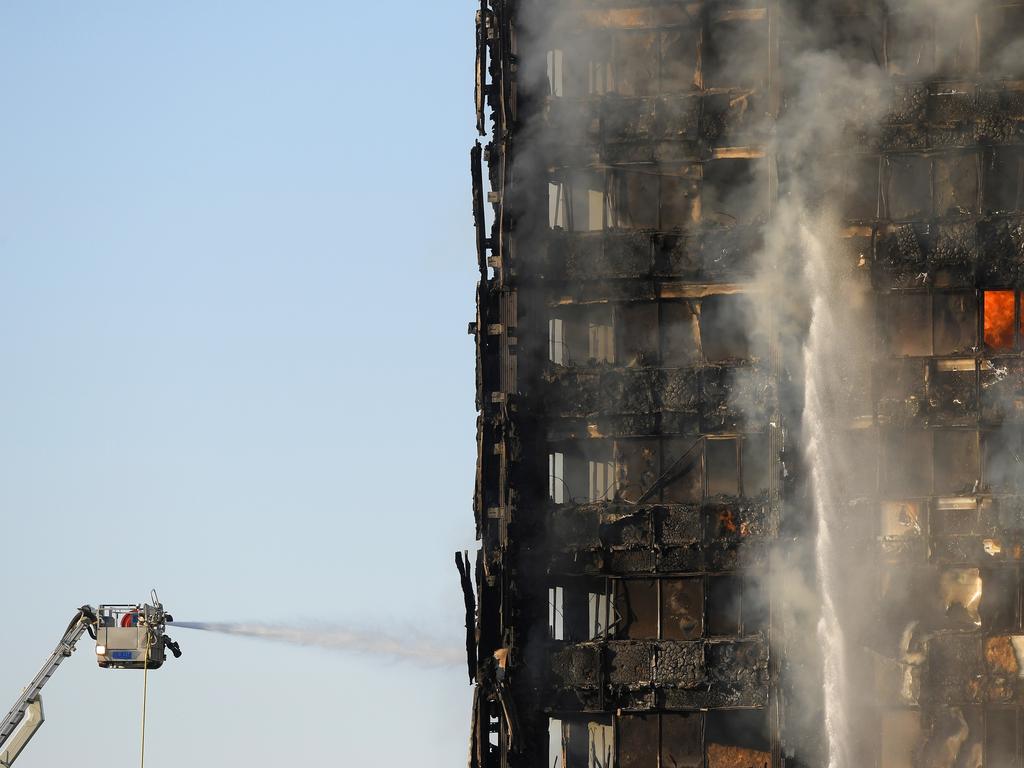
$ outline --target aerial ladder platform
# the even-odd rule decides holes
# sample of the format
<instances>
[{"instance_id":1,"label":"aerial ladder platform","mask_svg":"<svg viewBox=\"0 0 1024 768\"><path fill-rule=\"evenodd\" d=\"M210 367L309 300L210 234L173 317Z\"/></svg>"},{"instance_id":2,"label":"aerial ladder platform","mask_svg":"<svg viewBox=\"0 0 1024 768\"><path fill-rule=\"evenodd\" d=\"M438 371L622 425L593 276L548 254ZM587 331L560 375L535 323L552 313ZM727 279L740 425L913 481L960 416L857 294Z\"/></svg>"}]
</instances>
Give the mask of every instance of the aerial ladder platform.
<instances>
[{"instance_id":1,"label":"aerial ladder platform","mask_svg":"<svg viewBox=\"0 0 1024 768\"><path fill-rule=\"evenodd\" d=\"M96 657L99 667L125 669L156 669L163 665L167 650L176 658L182 655L179 646L165 634L166 624L174 620L165 612L153 590L150 603L101 605L96 608L86 605L79 608L52 653L0 723L0 767L9 768L22 752L44 721L41 692L64 660L72 655L83 634L88 633L95 642Z\"/></svg>"}]
</instances>

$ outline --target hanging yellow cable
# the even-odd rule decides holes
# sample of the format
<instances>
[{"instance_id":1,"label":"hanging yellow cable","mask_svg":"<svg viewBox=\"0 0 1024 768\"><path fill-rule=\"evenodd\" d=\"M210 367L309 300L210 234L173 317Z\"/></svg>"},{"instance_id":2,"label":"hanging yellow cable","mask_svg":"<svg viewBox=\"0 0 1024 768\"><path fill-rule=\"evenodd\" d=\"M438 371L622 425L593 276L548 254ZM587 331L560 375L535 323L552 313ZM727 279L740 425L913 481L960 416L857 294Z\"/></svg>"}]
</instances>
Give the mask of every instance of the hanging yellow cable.
<instances>
[{"instance_id":1,"label":"hanging yellow cable","mask_svg":"<svg viewBox=\"0 0 1024 768\"><path fill-rule=\"evenodd\" d=\"M146 628L147 637L145 654L144 659L144 679L142 710L141 748L140 763L140 768L144 768L145 754L146 718L148 690L148 660L150 653L151 638L148 626Z\"/></svg>"}]
</instances>

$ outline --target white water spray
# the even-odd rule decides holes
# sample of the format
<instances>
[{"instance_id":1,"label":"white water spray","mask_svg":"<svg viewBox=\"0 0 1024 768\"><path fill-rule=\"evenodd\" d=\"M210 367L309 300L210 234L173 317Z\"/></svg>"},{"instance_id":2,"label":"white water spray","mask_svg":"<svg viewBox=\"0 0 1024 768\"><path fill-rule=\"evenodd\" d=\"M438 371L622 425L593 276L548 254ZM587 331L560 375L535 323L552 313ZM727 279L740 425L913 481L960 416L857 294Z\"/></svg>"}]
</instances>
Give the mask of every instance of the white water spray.
<instances>
[{"instance_id":1,"label":"white water spray","mask_svg":"<svg viewBox=\"0 0 1024 768\"><path fill-rule=\"evenodd\" d=\"M839 460L835 444L837 432L835 422L838 373L851 364L838 340L845 336L837 317L841 305L835 295L835 270L829 267L827 250L807 227L801 226L802 253L805 257L805 277L812 314L804 355L806 389L803 419L806 442L806 459L810 469L816 525L815 558L820 590L821 610L817 631L823 658L824 716L828 747L828 768L847 768L851 765L850 726L846 711L850 698L846 648L837 600L841 583L842 555L838 548L839 518L845 506L838 483L843 467Z\"/></svg>"},{"instance_id":2,"label":"white water spray","mask_svg":"<svg viewBox=\"0 0 1024 768\"><path fill-rule=\"evenodd\" d=\"M224 622L184 622L174 621L173 627L215 632L223 634L248 637L379 657L396 661L412 662L431 667L444 667L466 664L465 651L448 645L441 641L413 631L401 637L378 632L326 625L317 627L277 624Z\"/></svg>"}]
</instances>

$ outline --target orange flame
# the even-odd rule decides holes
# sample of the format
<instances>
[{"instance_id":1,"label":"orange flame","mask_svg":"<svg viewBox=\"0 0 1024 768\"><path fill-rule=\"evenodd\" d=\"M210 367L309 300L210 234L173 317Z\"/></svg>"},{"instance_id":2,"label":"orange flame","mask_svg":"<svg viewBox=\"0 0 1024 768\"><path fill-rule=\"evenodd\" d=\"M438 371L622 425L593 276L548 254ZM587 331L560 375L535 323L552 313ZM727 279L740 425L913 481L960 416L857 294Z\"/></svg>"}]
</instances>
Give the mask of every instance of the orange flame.
<instances>
[{"instance_id":1,"label":"orange flame","mask_svg":"<svg viewBox=\"0 0 1024 768\"><path fill-rule=\"evenodd\" d=\"M722 531L729 533L736 533L738 529L733 514L732 510L722 510L719 515L719 521Z\"/></svg>"},{"instance_id":2,"label":"orange flame","mask_svg":"<svg viewBox=\"0 0 1024 768\"><path fill-rule=\"evenodd\" d=\"M984 341L987 346L994 349L1012 349L1014 338L1015 295L1013 291L985 291L984 296Z\"/></svg>"}]
</instances>

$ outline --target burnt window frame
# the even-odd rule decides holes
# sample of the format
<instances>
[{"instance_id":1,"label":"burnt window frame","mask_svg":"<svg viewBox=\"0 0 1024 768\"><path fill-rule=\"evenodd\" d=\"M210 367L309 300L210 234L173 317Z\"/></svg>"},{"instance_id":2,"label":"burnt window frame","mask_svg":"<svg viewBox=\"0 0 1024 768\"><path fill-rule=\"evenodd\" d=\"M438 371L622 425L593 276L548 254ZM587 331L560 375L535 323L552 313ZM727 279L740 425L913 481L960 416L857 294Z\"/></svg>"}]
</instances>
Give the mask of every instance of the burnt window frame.
<instances>
[{"instance_id":1,"label":"burnt window frame","mask_svg":"<svg viewBox=\"0 0 1024 768\"><path fill-rule=\"evenodd\" d=\"M983 7L978 15L979 41L979 72L987 78L998 80L1005 79L1018 80L1024 77L1024 64L1016 71L1010 72L1004 69L996 69L994 58L998 58L1006 46L1006 40L993 40L993 36L999 39L1001 31L1016 28L1012 23L1008 24L1006 16L1015 15L1018 22L1024 22L1024 7L1020 3L1004 1ZM1000 12L1004 16L990 22L989 18ZM995 43L1002 43L1001 47Z\"/></svg>"},{"instance_id":2,"label":"burnt window frame","mask_svg":"<svg viewBox=\"0 0 1024 768\"><path fill-rule=\"evenodd\" d=\"M699 163L685 162L659 164L643 164L635 166L611 166L606 171L605 199L604 203L605 231L634 232L679 232L699 225L702 201L703 179L702 167ZM630 176L649 176L655 180L653 194L654 204L641 206L644 211L655 211L655 220L640 226L634 223L631 211ZM669 211L678 211L680 206L669 204L678 202L680 193L689 202L681 223L669 224ZM669 187L674 183L678 187L675 191Z\"/></svg>"},{"instance_id":3,"label":"burnt window frame","mask_svg":"<svg viewBox=\"0 0 1024 768\"><path fill-rule=\"evenodd\" d=\"M736 494L726 494L724 498L742 500L757 500L773 488L772 473L777 470L772 459L770 434L765 431L752 432L729 432L691 436L657 436L634 438L614 438L614 453L619 484L617 488L621 497L628 502L633 502L644 495L652 485L669 471L674 463L687 456L692 456L690 463L700 484L699 498L679 499L666 498L666 492L673 484L689 474L681 474L665 482L646 503L704 504L716 498L708 492L708 466L709 460L707 448L709 442L733 442L736 458ZM646 487L632 482L627 471L628 462L622 458L625 453L635 449L634 445L642 448L647 444L656 445L658 473ZM755 489L747 487L752 474L746 472L747 452L762 448L766 453L759 461L763 466L751 462L759 477L763 470L766 474L767 486Z\"/></svg>"},{"instance_id":4,"label":"burnt window frame","mask_svg":"<svg viewBox=\"0 0 1024 768\"><path fill-rule=\"evenodd\" d=\"M937 289L931 292L931 322L932 326L931 341L932 357L954 359L971 357L975 356L980 346L979 330L980 320L982 316L982 308L978 291L971 289L965 290ZM973 307L973 318L967 317L964 324L964 328L970 327L974 342L969 347L944 351L939 351L940 330L939 325L941 319L939 303L958 298L967 302ZM966 324L973 319L973 324Z\"/></svg>"},{"instance_id":5,"label":"burnt window frame","mask_svg":"<svg viewBox=\"0 0 1024 768\"><path fill-rule=\"evenodd\" d=\"M755 227L766 223L771 206L770 166L766 155L759 151L752 151L739 156L715 156L701 163L700 179L699 220L703 226L716 228ZM752 201L737 208L745 213L741 216L723 210L709 211L709 204L713 202L724 203L738 197L739 192L755 194ZM747 167L743 173L726 173L727 167L738 168L743 164ZM709 198L709 191L716 191L715 198ZM720 221L723 216L728 221Z\"/></svg>"},{"instance_id":6,"label":"burnt window frame","mask_svg":"<svg viewBox=\"0 0 1024 768\"><path fill-rule=\"evenodd\" d=\"M936 55L936 37L933 19L929 18L915 27L919 30L924 30L928 37L923 43L922 52L927 60L919 64L906 67L902 61L897 65L898 60L895 54L894 43L900 39L893 31L899 29L898 23L908 19L926 19L925 14L908 10L886 14L884 26L884 41L882 52L886 72L892 77L907 80L916 80L934 70Z\"/></svg>"},{"instance_id":7,"label":"burnt window frame","mask_svg":"<svg viewBox=\"0 0 1024 768\"><path fill-rule=\"evenodd\" d=\"M548 615L548 640L561 643L575 643L614 639L612 628L613 612L613 594L609 586L609 577L595 576L566 575L559 578L549 579L547 585ZM556 637L559 620L561 624L561 637Z\"/></svg>"},{"instance_id":8,"label":"burnt window frame","mask_svg":"<svg viewBox=\"0 0 1024 768\"><path fill-rule=\"evenodd\" d=\"M688 574L587 577L571 577L549 580L546 594L550 618L552 606L550 595L555 590L562 588L563 638L553 638L550 622L548 628L550 641L569 643L615 641L701 642L715 640L766 637L770 631L770 592L760 574L736 571L704 572ZM666 637L666 595L665 586L666 582L690 582L699 584L701 603L699 633L689 638ZM654 586L654 615L646 617L656 627L653 635L626 636L623 631L628 625L628 586L629 582L652 582ZM712 593L721 595L712 584L728 584L731 607L726 609L735 613L735 631L721 631L712 619L714 611L722 609L713 606ZM582 637L575 625L569 626L567 600L579 601L584 594L587 598L572 610L582 610L581 605L587 605L586 631ZM605 610L605 617L597 616L591 621L589 605L590 595L598 595L596 611Z\"/></svg>"},{"instance_id":9,"label":"burnt window frame","mask_svg":"<svg viewBox=\"0 0 1024 768\"><path fill-rule=\"evenodd\" d=\"M604 168L573 168L564 167L555 170L547 176L548 194L547 206L548 210L547 231L594 235L611 229L609 219L609 173ZM595 229L590 226L591 220L590 193L599 190L601 194L601 226ZM587 218L586 227L576 220L576 216L584 202L573 199L582 188L587 190L586 210ZM553 204L551 199L552 188L557 188L558 192Z\"/></svg>"},{"instance_id":10,"label":"burnt window frame","mask_svg":"<svg viewBox=\"0 0 1024 768\"><path fill-rule=\"evenodd\" d=\"M645 764L643 768L654 768L654 766L663 766L668 767L668 763L663 759L665 747L665 736L666 730L665 718L675 718L679 717L692 718L696 720L696 731L700 733L698 746L699 752L696 765L706 765L706 746L704 736L706 728L705 723L707 712L703 710L694 710L690 711L645 711L639 712L621 711L616 714L615 721L615 744L616 748L615 761L615 768L620 768L624 765L619 749L622 742L621 730L624 718L657 718L657 738L653 748L654 765Z\"/></svg>"},{"instance_id":11,"label":"burnt window frame","mask_svg":"<svg viewBox=\"0 0 1024 768\"><path fill-rule=\"evenodd\" d=\"M890 360L920 360L933 358L955 360L976 357L983 344L983 323L984 315L983 292L975 289L930 288L926 289L894 290L879 294L876 309L877 322L884 331L885 359ZM973 326L973 345L969 348L937 352L938 324L941 320L940 305L950 297L959 297L971 303L974 309ZM901 319L898 328L896 313L906 308L913 299L926 306L927 317L916 327L925 333L912 345L918 347L917 351L905 354L893 350L897 337L896 331L906 331L902 324L905 320Z\"/></svg>"},{"instance_id":12,"label":"burnt window frame","mask_svg":"<svg viewBox=\"0 0 1024 768\"><path fill-rule=\"evenodd\" d=\"M867 221L875 221L884 216L883 203L884 198L881 187L883 179L883 156L872 154L856 154L844 158L844 173L840 186L843 203L843 219L850 222ZM873 186L874 198L873 211L860 211L857 207L853 207L851 203L866 204L870 198L865 188L868 184ZM874 164L873 179L866 171ZM855 215L866 212L867 216Z\"/></svg>"},{"instance_id":13,"label":"burnt window frame","mask_svg":"<svg viewBox=\"0 0 1024 768\"><path fill-rule=\"evenodd\" d=\"M620 466L617 459L615 440L611 438L566 438L546 441L548 472L548 504L555 506L575 506L597 502L614 498L620 489ZM612 468L612 481L604 490L603 496L592 499L591 474L594 464L610 464ZM577 480L581 488L572 487ZM561 477L556 473L561 467Z\"/></svg>"},{"instance_id":14,"label":"burnt window frame","mask_svg":"<svg viewBox=\"0 0 1024 768\"><path fill-rule=\"evenodd\" d=\"M991 447L998 440L1003 441L1001 447L1004 453L1009 451L1012 459L1018 463L1024 459L1024 436L1018 428L1009 433L1003 428L980 429L980 453L981 469L980 492L986 494L994 496L1007 496L1024 495L1024 467L1019 468L1015 476L1009 484L996 484L992 482L990 464L994 463L992 459Z\"/></svg>"},{"instance_id":15,"label":"burnt window frame","mask_svg":"<svg viewBox=\"0 0 1024 768\"><path fill-rule=\"evenodd\" d=\"M879 449L881 471L877 490L880 500L889 502L926 500L932 498L949 498L973 496L982 493L985 476L984 441L985 430L975 423L967 426L918 426L907 428L900 425L886 425L879 434ZM940 485L938 459L944 436L953 434L973 436L976 448L975 482L972 488L961 491L946 489ZM908 474L900 464L899 458L917 454L920 461L928 461L927 471L909 478L923 481L920 486L892 484L898 479L908 479ZM921 448L917 453L910 451L914 447Z\"/></svg>"},{"instance_id":16,"label":"burnt window frame","mask_svg":"<svg viewBox=\"0 0 1024 768\"><path fill-rule=\"evenodd\" d=\"M983 156L978 148L959 148L934 154L929 158L931 187L929 212L931 217L937 219L962 220L978 215L983 206ZM964 161L967 166L972 168L974 185L974 200L967 200L969 207L959 209L952 212L939 210L939 186L940 180L939 167L946 164L952 170L958 161ZM951 180L955 176L950 174ZM955 183L950 186L955 188Z\"/></svg>"},{"instance_id":17,"label":"burnt window frame","mask_svg":"<svg viewBox=\"0 0 1024 768\"><path fill-rule=\"evenodd\" d=\"M559 732L561 739L557 752L560 757L558 768L588 768L591 764L590 743L589 734L591 724L598 724L610 731L611 737L610 754L606 753L608 760L600 764L614 768L617 753L615 717L612 713L574 713L549 713L547 717L548 721L547 736L547 751L549 758L555 750L555 746L551 742L551 734L555 721L559 724ZM569 755L574 759L568 760Z\"/></svg>"},{"instance_id":18,"label":"burnt window frame","mask_svg":"<svg viewBox=\"0 0 1024 768\"><path fill-rule=\"evenodd\" d=\"M763 91L767 87L771 56L771 26L766 8L755 8L745 12L723 12L706 24L701 37L701 46L704 53L700 70L701 87L706 90L718 89ZM752 59L749 73L755 78L754 82L744 82L735 79L735 75L724 68L728 55L719 55L718 51L749 51ZM761 66L757 66L756 55L762 56ZM712 70L716 66L724 66L720 73ZM756 45L743 43L758 40ZM716 31L726 33L716 35Z\"/></svg>"},{"instance_id":19,"label":"burnt window frame","mask_svg":"<svg viewBox=\"0 0 1024 768\"><path fill-rule=\"evenodd\" d=\"M983 148L981 177L982 189L982 213L987 216L998 216L1018 213L1024 210L1024 147L1017 145L998 145ZM1017 164L1017 175L1015 197L1013 204L1009 207L998 204L1006 202L996 200L995 183L993 165L1005 154L1016 160Z\"/></svg>"},{"instance_id":20,"label":"burnt window frame","mask_svg":"<svg viewBox=\"0 0 1024 768\"><path fill-rule=\"evenodd\" d=\"M934 205L934 171L932 158L916 153L890 153L882 156L881 194L883 195L883 204L880 209L884 218L893 223L899 224L917 222L931 218ZM926 198L915 210L907 211L902 210L894 211L895 194L893 186L894 182L905 184L907 178L915 185L919 186ZM926 178L905 177L899 172L900 167L909 168L916 165L916 170L922 169L928 174Z\"/></svg>"},{"instance_id":21,"label":"burnt window frame","mask_svg":"<svg viewBox=\"0 0 1024 768\"><path fill-rule=\"evenodd\" d=\"M546 365L587 370L603 365L616 365L615 349L616 321L615 305L600 303L591 304L575 303L548 307L547 322L548 331ZM603 337L604 354L591 356L594 329L603 329L598 334ZM558 348L557 360L553 351ZM557 328L561 335L555 334Z\"/></svg>"},{"instance_id":22,"label":"burnt window frame","mask_svg":"<svg viewBox=\"0 0 1024 768\"><path fill-rule=\"evenodd\" d=\"M917 152L895 152L881 155L879 216L893 224L909 224L931 220L966 221L978 215L986 206L984 189L985 155L979 148L955 148L927 155ZM948 165L953 168L953 162L965 161L967 166L972 168L974 187L972 199L964 199L965 206L954 210L939 210L939 200L940 166ZM919 195L910 195L914 200L921 196L921 201L914 210L895 209L896 203L905 204L902 193L914 190L915 186ZM902 174L907 171L925 172L926 178ZM904 189L894 189L894 184L903 185Z\"/></svg>"},{"instance_id":23,"label":"burnt window frame","mask_svg":"<svg viewBox=\"0 0 1024 768\"><path fill-rule=\"evenodd\" d=\"M1020 765L1020 756L1024 750L1024 710L1011 704L1001 705L988 702L982 709L982 729L984 733L983 744L984 765L997 767L1001 765ZM1005 721L999 729L990 720L994 713L1009 714L1013 720L1012 745L1009 754L1004 756L1010 758L1010 762L993 763L991 759L995 755L990 755L993 745L989 734L1006 733Z\"/></svg>"},{"instance_id":24,"label":"burnt window frame","mask_svg":"<svg viewBox=\"0 0 1024 768\"><path fill-rule=\"evenodd\" d=\"M562 37L545 50L545 76L548 84L547 97L553 100L580 100L603 95L608 92L611 67L611 43L608 31L590 30L583 32L576 30L562 30ZM602 69L604 78L603 88L595 91L596 82L595 73ZM589 58L584 64L580 57L583 52L596 53L597 58Z\"/></svg>"},{"instance_id":25,"label":"burnt window frame","mask_svg":"<svg viewBox=\"0 0 1024 768\"><path fill-rule=\"evenodd\" d=\"M703 346L701 342L699 299L661 299L659 303L659 364L666 369L688 369L698 367L704 363ZM666 360L670 353L681 356L681 345L677 343L673 344L668 341L669 336L676 336L683 330L689 332L692 337L687 345L691 351L688 359L680 362ZM670 313L676 308L689 323L685 326L676 323ZM672 311L666 311L671 306ZM673 345L677 349L670 349Z\"/></svg>"},{"instance_id":26,"label":"burnt window frame","mask_svg":"<svg viewBox=\"0 0 1024 768\"><path fill-rule=\"evenodd\" d=\"M585 368L607 364L622 367L632 367L629 360L642 353L639 368L689 369L710 366L730 367L732 363L753 361L764 357L766 340L756 323L759 295L753 292L714 293L694 298L663 298L640 301L623 301L589 304L577 303L548 307L545 364L563 367ZM688 361L666 361L667 337L676 327L666 310L666 306L681 307L691 320L689 331L693 334L691 355ZM644 308L653 308L657 315L649 331L649 340L653 342L649 349L628 350L624 342L626 338L636 338L637 333L627 334L625 317L629 311L637 312ZM610 347L603 356L590 356L590 327L611 328L601 333L609 336ZM728 314L738 315L738 330L723 342L712 342L710 351L705 340L719 338ZM732 312L704 313L709 306L724 306L733 302ZM585 354L576 348L583 345L583 328L586 323L588 348ZM743 354L719 356L722 351L735 351ZM554 358L553 351L557 346L560 360ZM553 332L557 327L561 334L557 339Z\"/></svg>"}]
</instances>

